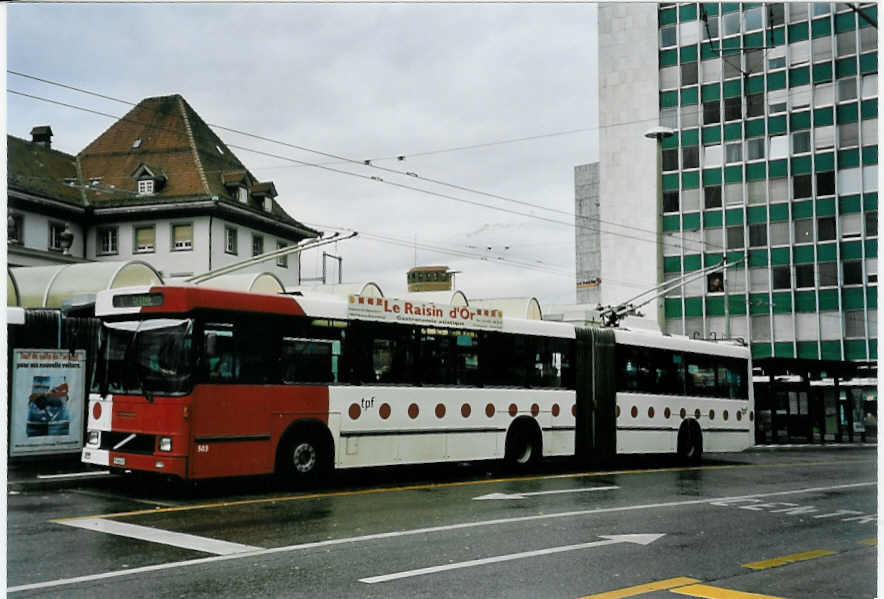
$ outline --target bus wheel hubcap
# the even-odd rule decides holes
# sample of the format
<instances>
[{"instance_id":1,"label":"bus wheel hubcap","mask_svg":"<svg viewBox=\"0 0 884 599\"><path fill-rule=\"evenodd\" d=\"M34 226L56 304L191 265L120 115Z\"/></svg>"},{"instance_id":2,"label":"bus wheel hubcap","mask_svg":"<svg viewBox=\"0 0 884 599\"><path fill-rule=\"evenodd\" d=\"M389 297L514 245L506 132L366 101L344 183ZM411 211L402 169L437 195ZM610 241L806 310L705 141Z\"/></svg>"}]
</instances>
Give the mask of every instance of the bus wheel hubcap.
<instances>
[{"instance_id":1,"label":"bus wheel hubcap","mask_svg":"<svg viewBox=\"0 0 884 599\"><path fill-rule=\"evenodd\" d=\"M301 443L294 448L293 455L293 461L297 471L303 473L310 472L315 466L317 457L315 448L310 443Z\"/></svg>"}]
</instances>

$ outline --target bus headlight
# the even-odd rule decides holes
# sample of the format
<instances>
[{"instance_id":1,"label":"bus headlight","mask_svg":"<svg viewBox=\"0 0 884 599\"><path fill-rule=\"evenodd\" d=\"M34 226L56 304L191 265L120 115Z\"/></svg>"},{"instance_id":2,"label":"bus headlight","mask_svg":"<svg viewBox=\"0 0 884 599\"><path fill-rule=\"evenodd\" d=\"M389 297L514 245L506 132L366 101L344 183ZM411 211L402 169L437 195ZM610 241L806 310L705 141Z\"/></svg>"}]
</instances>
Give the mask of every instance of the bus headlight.
<instances>
[{"instance_id":1,"label":"bus headlight","mask_svg":"<svg viewBox=\"0 0 884 599\"><path fill-rule=\"evenodd\" d=\"M168 452L172 451L172 437L160 437L159 442L159 451Z\"/></svg>"},{"instance_id":2,"label":"bus headlight","mask_svg":"<svg viewBox=\"0 0 884 599\"><path fill-rule=\"evenodd\" d=\"M92 446L96 446L96 447L100 445L100 431L87 431L87 445Z\"/></svg>"}]
</instances>

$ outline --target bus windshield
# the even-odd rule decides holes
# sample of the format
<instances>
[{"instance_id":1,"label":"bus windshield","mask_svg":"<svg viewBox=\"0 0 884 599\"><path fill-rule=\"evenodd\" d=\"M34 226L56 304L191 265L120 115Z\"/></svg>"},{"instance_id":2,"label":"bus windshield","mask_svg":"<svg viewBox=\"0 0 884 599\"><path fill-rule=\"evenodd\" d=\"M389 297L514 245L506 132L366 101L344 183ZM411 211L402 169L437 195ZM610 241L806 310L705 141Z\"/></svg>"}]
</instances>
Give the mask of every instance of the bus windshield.
<instances>
[{"instance_id":1,"label":"bus windshield","mask_svg":"<svg viewBox=\"0 0 884 599\"><path fill-rule=\"evenodd\" d=\"M91 390L102 394L111 393L136 394L151 397L153 393L178 394L189 392L191 384L192 364L191 354L193 322L189 319L160 319L139 321L111 322L102 325L100 347Z\"/></svg>"}]
</instances>

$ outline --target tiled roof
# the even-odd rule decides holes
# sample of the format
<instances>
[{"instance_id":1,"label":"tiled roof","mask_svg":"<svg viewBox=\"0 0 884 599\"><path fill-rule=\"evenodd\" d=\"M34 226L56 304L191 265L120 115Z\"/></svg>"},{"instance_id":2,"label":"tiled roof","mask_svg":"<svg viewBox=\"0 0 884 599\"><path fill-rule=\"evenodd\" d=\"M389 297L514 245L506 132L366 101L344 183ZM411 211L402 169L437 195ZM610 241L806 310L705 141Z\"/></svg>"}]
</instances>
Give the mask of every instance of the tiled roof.
<instances>
[{"instance_id":1,"label":"tiled roof","mask_svg":"<svg viewBox=\"0 0 884 599\"><path fill-rule=\"evenodd\" d=\"M77 181L76 157L7 134L7 169L8 187L11 189L80 206L85 204L80 190L65 183L65 179Z\"/></svg>"}]
</instances>

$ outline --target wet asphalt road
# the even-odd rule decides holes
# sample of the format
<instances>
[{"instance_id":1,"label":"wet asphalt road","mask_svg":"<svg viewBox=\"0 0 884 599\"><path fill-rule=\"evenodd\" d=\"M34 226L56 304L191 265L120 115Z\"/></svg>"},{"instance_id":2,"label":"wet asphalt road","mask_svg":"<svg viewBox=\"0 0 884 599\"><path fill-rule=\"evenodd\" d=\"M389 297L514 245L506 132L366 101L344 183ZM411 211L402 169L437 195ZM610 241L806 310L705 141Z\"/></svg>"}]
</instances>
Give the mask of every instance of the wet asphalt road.
<instances>
[{"instance_id":1,"label":"wet asphalt road","mask_svg":"<svg viewBox=\"0 0 884 599\"><path fill-rule=\"evenodd\" d=\"M192 486L128 477L106 477L56 486L9 485L7 534L7 581L10 597L506 597L575 598L656 582L624 596L671 599L687 596L740 599L739 591L792 599L872 598L876 589L877 459L874 449L817 449L802 451L754 451L710 457L700 468L683 468L672 458L630 458L601 470L578 469L567 463L546 464L538 471L513 477L489 464L350 472L319 489L293 491L271 479L235 479Z\"/></svg>"}]
</instances>

